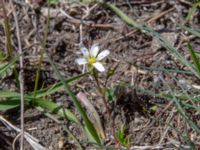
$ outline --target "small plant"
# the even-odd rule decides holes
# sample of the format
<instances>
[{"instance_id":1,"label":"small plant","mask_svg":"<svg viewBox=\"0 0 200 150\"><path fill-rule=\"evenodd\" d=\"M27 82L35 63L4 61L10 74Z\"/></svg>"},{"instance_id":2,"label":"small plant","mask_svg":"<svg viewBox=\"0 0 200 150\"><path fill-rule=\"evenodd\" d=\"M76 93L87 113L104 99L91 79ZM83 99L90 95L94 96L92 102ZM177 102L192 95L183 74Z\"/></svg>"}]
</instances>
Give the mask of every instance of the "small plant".
<instances>
[{"instance_id":1,"label":"small plant","mask_svg":"<svg viewBox=\"0 0 200 150\"><path fill-rule=\"evenodd\" d=\"M7 60L7 58L8 58L6 54L4 52L0 52L0 80L5 78L9 76L13 73L13 70L14 66L12 62L10 64Z\"/></svg>"},{"instance_id":2,"label":"small plant","mask_svg":"<svg viewBox=\"0 0 200 150\"><path fill-rule=\"evenodd\" d=\"M113 75L117 67L113 67L115 68L113 70L109 69L107 72L106 77L103 83L101 82L99 82L99 73L101 73L105 72L106 69L105 68L103 65L102 60L110 54L110 51L108 50L99 51L99 47L97 44L93 44L90 49L85 48L87 47L82 46L80 49L84 57L76 59L76 63L83 66L83 67L82 71L85 72L87 71L89 73L90 77L95 83L97 91L98 91L102 98L103 103L106 109L106 112L108 116L108 120L111 120L112 135L114 135L115 129L114 121L111 117L111 112L109 102L108 93L109 89L107 85L107 82L109 78Z\"/></svg>"},{"instance_id":3,"label":"small plant","mask_svg":"<svg viewBox=\"0 0 200 150\"><path fill-rule=\"evenodd\" d=\"M7 56L4 52L0 51L0 61L5 61L7 58Z\"/></svg>"},{"instance_id":4,"label":"small plant","mask_svg":"<svg viewBox=\"0 0 200 150\"><path fill-rule=\"evenodd\" d=\"M127 148L131 147L130 146L130 141L129 137L125 135L125 130L126 130L123 124L117 131L116 133L116 137L119 143L123 146Z\"/></svg>"},{"instance_id":5,"label":"small plant","mask_svg":"<svg viewBox=\"0 0 200 150\"><path fill-rule=\"evenodd\" d=\"M106 85L104 84L100 84L99 79L99 72L103 72L106 70L101 62L104 58L110 54L110 52L109 50L105 50L99 53L99 48L97 44L95 44L89 49L85 48L84 46L80 48L83 55L83 58L80 58L76 59L76 61L79 65L83 65L83 72L88 71L93 80L96 82L96 85L99 92L102 95L103 101L110 118L110 112L111 114L108 103L106 99Z\"/></svg>"}]
</instances>

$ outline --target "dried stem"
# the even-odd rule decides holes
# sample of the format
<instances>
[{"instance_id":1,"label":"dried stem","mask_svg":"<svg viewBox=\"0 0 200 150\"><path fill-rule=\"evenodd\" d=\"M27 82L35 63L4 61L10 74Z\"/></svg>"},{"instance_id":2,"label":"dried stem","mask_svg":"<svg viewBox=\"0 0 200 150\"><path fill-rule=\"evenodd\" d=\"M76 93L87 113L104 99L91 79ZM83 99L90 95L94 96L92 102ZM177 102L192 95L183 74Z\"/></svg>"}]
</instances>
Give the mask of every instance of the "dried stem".
<instances>
[{"instance_id":1,"label":"dried stem","mask_svg":"<svg viewBox=\"0 0 200 150\"><path fill-rule=\"evenodd\" d=\"M23 60L22 49L20 37L20 32L19 28L18 19L16 13L15 8L13 4L12 0L10 0L11 5L13 12L14 19L16 27L17 38L18 44L18 48L20 56L20 67L19 78L20 84L19 82L20 86L20 90L21 106L20 104L21 108L20 112L21 116L21 135L20 146L20 150L23 150L24 148L24 71L23 67L24 69Z\"/></svg>"}]
</instances>

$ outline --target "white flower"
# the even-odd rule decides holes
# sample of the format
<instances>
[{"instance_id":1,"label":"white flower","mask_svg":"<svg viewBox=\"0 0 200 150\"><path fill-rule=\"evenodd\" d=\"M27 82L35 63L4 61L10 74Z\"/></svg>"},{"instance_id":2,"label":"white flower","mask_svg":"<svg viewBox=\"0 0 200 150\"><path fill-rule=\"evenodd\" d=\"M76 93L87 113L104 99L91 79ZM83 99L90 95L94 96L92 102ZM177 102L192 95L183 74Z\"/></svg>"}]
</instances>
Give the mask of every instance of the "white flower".
<instances>
[{"instance_id":1,"label":"white flower","mask_svg":"<svg viewBox=\"0 0 200 150\"><path fill-rule=\"evenodd\" d=\"M94 68L98 70L100 72L106 71L105 70L105 69L101 62L100 61L110 54L110 51L108 50L103 50L103 51L99 53L99 48L97 44L95 44L88 50L87 48L83 47L81 47L81 51L83 55L83 58L80 58L76 59L76 61L79 65L83 65L83 71L84 73L86 69L90 71Z\"/></svg>"}]
</instances>

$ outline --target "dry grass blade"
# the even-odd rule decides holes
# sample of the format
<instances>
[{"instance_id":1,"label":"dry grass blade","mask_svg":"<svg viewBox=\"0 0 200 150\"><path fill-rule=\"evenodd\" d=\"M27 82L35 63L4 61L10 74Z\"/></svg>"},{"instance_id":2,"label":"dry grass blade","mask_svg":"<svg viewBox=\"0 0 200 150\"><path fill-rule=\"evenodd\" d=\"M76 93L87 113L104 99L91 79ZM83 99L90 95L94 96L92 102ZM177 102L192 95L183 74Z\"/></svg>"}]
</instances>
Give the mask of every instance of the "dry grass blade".
<instances>
[{"instance_id":1,"label":"dry grass blade","mask_svg":"<svg viewBox=\"0 0 200 150\"><path fill-rule=\"evenodd\" d=\"M137 150L135 149L139 150L143 150L156 149L166 149L164 148L171 146L169 145L174 145L171 143L167 143L169 144L159 144L161 145L157 144L159 145L145 146L133 146L129 149L132 150ZM182 149L189 149L189 147L185 145L180 145L184 148ZM177 144L178 146L178 143Z\"/></svg>"},{"instance_id":2,"label":"dry grass blade","mask_svg":"<svg viewBox=\"0 0 200 150\"><path fill-rule=\"evenodd\" d=\"M39 145L39 141L34 137L28 133L26 132L24 132L24 136L25 138L33 148L35 150L48 150L48 149L44 147L40 144ZM0 116L0 119L3 124L9 128L10 128L20 133L21 131L22 130L18 128L12 124L2 116Z\"/></svg>"}]
</instances>

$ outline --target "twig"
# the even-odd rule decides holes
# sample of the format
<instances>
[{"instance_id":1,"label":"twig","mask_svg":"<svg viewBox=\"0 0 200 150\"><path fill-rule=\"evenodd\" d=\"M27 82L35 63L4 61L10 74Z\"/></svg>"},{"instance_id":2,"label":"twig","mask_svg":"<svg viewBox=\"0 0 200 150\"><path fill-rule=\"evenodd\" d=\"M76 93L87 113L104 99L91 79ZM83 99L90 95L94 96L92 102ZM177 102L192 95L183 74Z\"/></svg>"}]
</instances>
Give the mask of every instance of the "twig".
<instances>
[{"instance_id":1,"label":"twig","mask_svg":"<svg viewBox=\"0 0 200 150\"><path fill-rule=\"evenodd\" d=\"M186 145L183 145L178 143L174 143L170 142L171 143L161 144L154 145L140 146L136 146L136 145L131 147L130 150L147 150L152 149L150 150L154 149L152 150L159 149L166 149L167 146L170 150L170 147L172 149L176 149L175 146L180 147L183 149L189 149L190 147Z\"/></svg>"},{"instance_id":2,"label":"twig","mask_svg":"<svg viewBox=\"0 0 200 150\"><path fill-rule=\"evenodd\" d=\"M182 33L181 38L182 38L178 44L176 48L177 49L179 49L186 44L187 44L187 42L192 40L196 38L196 36L192 35L191 35L188 37L187 37L183 34ZM185 44L185 42L186 42L186 43Z\"/></svg>"},{"instance_id":3,"label":"twig","mask_svg":"<svg viewBox=\"0 0 200 150\"><path fill-rule=\"evenodd\" d=\"M134 0L127 3L126 1L125 1L118 4L118 3L115 5L119 6L128 5L126 4L131 5L148 5L148 6L152 4L156 5L155 4L163 3L165 1L163 0Z\"/></svg>"},{"instance_id":4,"label":"twig","mask_svg":"<svg viewBox=\"0 0 200 150\"><path fill-rule=\"evenodd\" d=\"M83 34L82 29L83 27L82 22L79 27L80 36L79 47L83 46Z\"/></svg>"},{"instance_id":5,"label":"twig","mask_svg":"<svg viewBox=\"0 0 200 150\"><path fill-rule=\"evenodd\" d=\"M174 116L175 109L174 107L172 111L171 111L169 116L166 122L167 122L167 123L166 127L167 126L164 132L163 134L162 132L162 135L158 143L160 145L163 141L166 136L167 133L170 128L170 126L168 124L170 124L171 123Z\"/></svg>"},{"instance_id":6,"label":"twig","mask_svg":"<svg viewBox=\"0 0 200 150\"><path fill-rule=\"evenodd\" d=\"M18 140L21 135L21 133L19 133L14 139L12 145L13 150L15 150L15 144L17 140Z\"/></svg>"},{"instance_id":7,"label":"twig","mask_svg":"<svg viewBox=\"0 0 200 150\"><path fill-rule=\"evenodd\" d=\"M82 18L82 20L86 18L91 14L89 13L99 5L97 4L93 5L90 9L87 5L86 7L86 10L84 10L85 14Z\"/></svg>"},{"instance_id":8,"label":"twig","mask_svg":"<svg viewBox=\"0 0 200 150\"><path fill-rule=\"evenodd\" d=\"M157 15L147 21L147 23L151 23L156 20L167 14L172 11L175 10L175 6L171 8L165 11L164 11Z\"/></svg>"},{"instance_id":9,"label":"twig","mask_svg":"<svg viewBox=\"0 0 200 150\"><path fill-rule=\"evenodd\" d=\"M23 61L22 48L21 44L20 35L19 26L17 17L14 5L13 4L12 0L10 0L11 5L13 12L12 12L13 14L16 27L17 40L18 44L18 48L20 56L20 67L19 78L20 84L19 82L20 86L20 97L21 105L20 103L21 108L20 112L21 116L21 131L20 136L21 134L20 149L23 150L24 148L24 71L23 67L24 69Z\"/></svg>"},{"instance_id":10,"label":"twig","mask_svg":"<svg viewBox=\"0 0 200 150\"><path fill-rule=\"evenodd\" d=\"M189 2L185 0L178 0L179 2L190 6L191 7L192 6L192 2Z\"/></svg>"},{"instance_id":11,"label":"twig","mask_svg":"<svg viewBox=\"0 0 200 150\"><path fill-rule=\"evenodd\" d=\"M69 19L73 20L74 23L80 24L81 22L81 21L75 18L74 18L66 13L63 9L59 9L61 13L62 14L68 18ZM85 22L84 21L84 23L85 23Z\"/></svg>"},{"instance_id":12,"label":"twig","mask_svg":"<svg viewBox=\"0 0 200 150\"><path fill-rule=\"evenodd\" d=\"M105 28L111 29L115 29L116 30L114 26L111 24L90 24L87 26L96 28L100 28L107 29Z\"/></svg>"}]
</instances>

